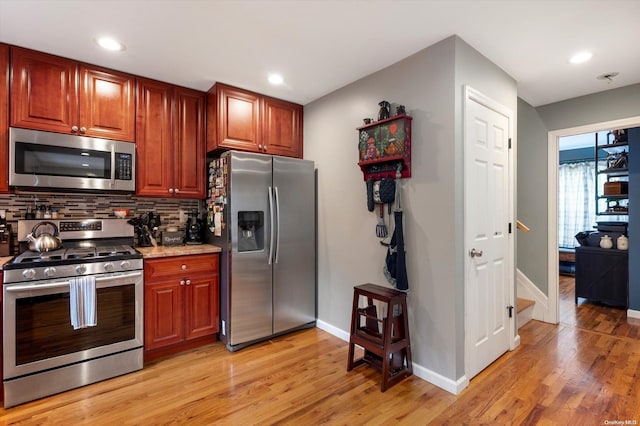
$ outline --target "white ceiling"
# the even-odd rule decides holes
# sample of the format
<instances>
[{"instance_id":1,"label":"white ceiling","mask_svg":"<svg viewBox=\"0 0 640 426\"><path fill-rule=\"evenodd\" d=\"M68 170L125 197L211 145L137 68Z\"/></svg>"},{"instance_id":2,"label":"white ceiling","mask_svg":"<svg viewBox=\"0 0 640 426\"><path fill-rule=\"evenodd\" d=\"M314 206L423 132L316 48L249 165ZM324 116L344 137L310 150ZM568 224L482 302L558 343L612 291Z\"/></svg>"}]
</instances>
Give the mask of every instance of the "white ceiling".
<instances>
[{"instance_id":1,"label":"white ceiling","mask_svg":"<svg viewBox=\"0 0 640 426\"><path fill-rule=\"evenodd\" d=\"M640 82L640 0L251 0L0 0L0 41L205 91L218 81L303 104L308 103L349 83L398 61L455 33L511 75L518 83L519 96L532 105L537 106ZM92 40L103 33L113 35L125 43L128 50L117 53L104 52ZM571 55L582 49L592 50L594 57L589 63L578 66L567 63ZM278 72L284 75L285 85L273 88L266 80L268 72ZM595 76L611 72L621 73L611 82L597 80Z\"/></svg>"}]
</instances>

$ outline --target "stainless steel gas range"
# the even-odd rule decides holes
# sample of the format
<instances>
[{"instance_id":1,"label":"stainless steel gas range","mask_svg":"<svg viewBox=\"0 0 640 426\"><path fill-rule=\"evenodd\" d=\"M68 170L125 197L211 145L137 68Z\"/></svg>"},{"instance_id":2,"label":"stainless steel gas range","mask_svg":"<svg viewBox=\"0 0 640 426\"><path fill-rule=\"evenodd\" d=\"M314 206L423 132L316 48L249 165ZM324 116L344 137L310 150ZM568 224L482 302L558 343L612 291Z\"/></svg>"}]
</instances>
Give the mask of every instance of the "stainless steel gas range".
<instances>
[{"instance_id":1,"label":"stainless steel gas range","mask_svg":"<svg viewBox=\"0 0 640 426\"><path fill-rule=\"evenodd\" d=\"M64 220L47 220L50 224L41 224L39 220L18 221L19 255L3 266L3 368L4 406L8 407L56 393L141 369L143 365L143 266L141 254L133 248L133 228L124 219L106 219ZM43 253L30 251L27 237L37 225L38 232L51 232L57 228L63 248ZM89 312L93 314L93 320L86 323L77 323L77 313Z\"/></svg>"}]
</instances>

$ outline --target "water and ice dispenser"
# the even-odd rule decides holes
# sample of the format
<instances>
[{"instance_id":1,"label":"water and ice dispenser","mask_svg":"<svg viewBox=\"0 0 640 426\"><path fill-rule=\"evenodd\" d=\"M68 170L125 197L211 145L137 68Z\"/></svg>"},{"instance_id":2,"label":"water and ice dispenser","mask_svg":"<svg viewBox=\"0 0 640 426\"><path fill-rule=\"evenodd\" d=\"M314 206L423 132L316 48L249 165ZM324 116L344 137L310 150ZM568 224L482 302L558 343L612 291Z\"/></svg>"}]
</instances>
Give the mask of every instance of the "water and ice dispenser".
<instances>
[{"instance_id":1,"label":"water and ice dispenser","mask_svg":"<svg viewBox=\"0 0 640 426\"><path fill-rule=\"evenodd\" d=\"M253 251L264 250L264 211L238 211L238 231L238 252Z\"/></svg>"}]
</instances>

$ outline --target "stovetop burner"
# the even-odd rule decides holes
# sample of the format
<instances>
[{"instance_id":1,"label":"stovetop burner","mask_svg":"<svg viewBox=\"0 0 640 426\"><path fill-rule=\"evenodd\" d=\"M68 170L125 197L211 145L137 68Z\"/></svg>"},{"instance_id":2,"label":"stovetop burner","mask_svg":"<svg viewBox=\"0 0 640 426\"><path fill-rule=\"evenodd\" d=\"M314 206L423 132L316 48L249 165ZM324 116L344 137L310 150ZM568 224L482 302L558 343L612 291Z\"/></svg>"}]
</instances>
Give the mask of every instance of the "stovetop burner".
<instances>
[{"instance_id":1,"label":"stovetop burner","mask_svg":"<svg viewBox=\"0 0 640 426\"><path fill-rule=\"evenodd\" d=\"M59 249L54 251L41 253L37 252L27 251L17 256L12 260L11 264L40 264L55 261L75 261L79 260L90 261L95 261L108 260L111 258L117 259L123 256L132 256L138 253L133 247L126 245L117 245L115 246L105 246L78 248Z\"/></svg>"}]
</instances>

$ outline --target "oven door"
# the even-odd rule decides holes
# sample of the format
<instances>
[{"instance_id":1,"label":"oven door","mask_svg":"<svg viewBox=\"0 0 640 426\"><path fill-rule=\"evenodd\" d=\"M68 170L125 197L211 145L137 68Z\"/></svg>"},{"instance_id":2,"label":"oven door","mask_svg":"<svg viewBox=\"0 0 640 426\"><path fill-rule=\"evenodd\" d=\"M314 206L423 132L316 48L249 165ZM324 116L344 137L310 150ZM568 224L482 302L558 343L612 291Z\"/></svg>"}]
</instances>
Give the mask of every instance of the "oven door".
<instances>
[{"instance_id":1,"label":"oven door","mask_svg":"<svg viewBox=\"0 0 640 426\"><path fill-rule=\"evenodd\" d=\"M47 280L25 283L3 285L3 375L5 380L136 348L141 348L143 344L143 271L96 275L96 299L97 325L74 330L70 318L69 280Z\"/></svg>"}]
</instances>

